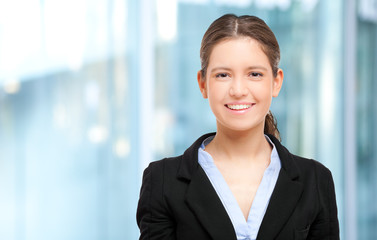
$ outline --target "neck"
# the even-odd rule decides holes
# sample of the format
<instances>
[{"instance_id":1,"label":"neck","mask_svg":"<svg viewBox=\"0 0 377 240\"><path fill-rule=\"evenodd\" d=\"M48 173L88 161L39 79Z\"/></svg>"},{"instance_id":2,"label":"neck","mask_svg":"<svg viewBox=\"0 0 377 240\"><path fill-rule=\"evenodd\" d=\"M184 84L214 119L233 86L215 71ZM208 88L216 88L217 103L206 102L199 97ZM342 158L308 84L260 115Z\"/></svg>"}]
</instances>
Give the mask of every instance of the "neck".
<instances>
[{"instance_id":1,"label":"neck","mask_svg":"<svg viewBox=\"0 0 377 240\"><path fill-rule=\"evenodd\" d=\"M212 155L217 159L221 159L234 162L257 162L266 159L265 156L271 154L271 147L264 135L263 129L255 129L247 131L235 131L223 129L218 126L216 135L209 145L206 147L206 152L208 147L208 152Z\"/></svg>"}]
</instances>

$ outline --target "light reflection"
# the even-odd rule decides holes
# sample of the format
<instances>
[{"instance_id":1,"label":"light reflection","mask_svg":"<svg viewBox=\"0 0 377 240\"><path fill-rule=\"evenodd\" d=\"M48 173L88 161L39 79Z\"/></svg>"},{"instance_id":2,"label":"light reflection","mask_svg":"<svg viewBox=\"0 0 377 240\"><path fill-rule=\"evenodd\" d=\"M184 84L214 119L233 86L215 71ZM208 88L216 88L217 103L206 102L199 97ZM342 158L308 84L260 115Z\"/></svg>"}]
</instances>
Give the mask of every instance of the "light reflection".
<instances>
[{"instance_id":1,"label":"light reflection","mask_svg":"<svg viewBox=\"0 0 377 240\"><path fill-rule=\"evenodd\" d=\"M15 0L13 1L0 1L0 78L1 78L11 75L20 78L23 76L26 71L35 72L36 64L39 60L37 56L41 48L41 29L40 24L41 20L39 2L38 0Z\"/></svg>"},{"instance_id":2,"label":"light reflection","mask_svg":"<svg viewBox=\"0 0 377 240\"><path fill-rule=\"evenodd\" d=\"M321 75L320 89L320 93L321 119L321 124L323 128L323 133L327 135L333 133L333 125L335 121L335 107L336 101L334 92L336 94L335 87L335 74L333 70L335 68L332 63L335 61L328 56L323 59L323 71Z\"/></svg>"},{"instance_id":3,"label":"light reflection","mask_svg":"<svg viewBox=\"0 0 377 240\"><path fill-rule=\"evenodd\" d=\"M116 42L115 46L116 50L116 54L120 54L125 52L125 46L127 46L127 38L124 33L127 33L127 26L126 21L128 12L126 11L127 9L127 1L121 0L114 0L114 11L112 15L112 23L114 31L114 42Z\"/></svg>"},{"instance_id":4,"label":"light reflection","mask_svg":"<svg viewBox=\"0 0 377 240\"><path fill-rule=\"evenodd\" d=\"M169 41L173 40L176 36L177 30L177 0L157 0L157 12L158 30L159 36L160 36L162 40Z\"/></svg>"},{"instance_id":5,"label":"light reflection","mask_svg":"<svg viewBox=\"0 0 377 240\"><path fill-rule=\"evenodd\" d=\"M70 0L62 1L52 0L50 1L45 1L44 4L45 44L46 51L48 58L54 61L65 61L67 65L70 69L75 71L81 68L83 61L84 46L85 47L88 28L86 23L87 7L86 2L82 0L76 1ZM70 16L66 16L68 12Z\"/></svg>"},{"instance_id":6,"label":"light reflection","mask_svg":"<svg viewBox=\"0 0 377 240\"><path fill-rule=\"evenodd\" d=\"M21 87L21 83L17 79L13 79L11 80L5 81L4 85L3 86L4 91L8 94L15 94L19 92Z\"/></svg>"},{"instance_id":7,"label":"light reflection","mask_svg":"<svg viewBox=\"0 0 377 240\"><path fill-rule=\"evenodd\" d=\"M302 4L302 7L305 12L309 12L313 10L316 6L318 4L318 0L301 0Z\"/></svg>"},{"instance_id":8,"label":"light reflection","mask_svg":"<svg viewBox=\"0 0 377 240\"><path fill-rule=\"evenodd\" d=\"M169 109L165 108L160 108L155 110L155 131L154 138L155 136L154 143L154 150L155 150L157 154L172 153L173 153L174 149L173 148L173 144L167 139L171 139L168 136L169 129L171 129L175 122L175 118L174 115ZM166 139L163 141L159 140L161 139Z\"/></svg>"},{"instance_id":9,"label":"light reflection","mask_svg":"<svg viewBox=\"0 0 377 240\"><path fill-rule=\"evenodd\" d=\"M60 128L67 128L68 126L69 118L68 120L68 115L66 109L66 107L62 105L56 105L53 109L53 117L54 125Z\"/></svg>"},{"instance_id":10,"label":"light reflection","mask_svg":"<svg viewBox=\"0 0 377 240\"><path fill-rule=\"evenodd\" d=\"M90 142L98 144L106 141L108 137L108 130L106 127L99 125L95 125L97 126L92 126L88 131L88 138Z\"/></svg>"},{"instance_id":11,"label":"light reflection","mask_svg":"<svg viewBox=\"0 0 377 240\"><path fill-rule=\"evenodd\" d=\"M99 100L100 90L100 89L97 82L94 81L88 82L85 87L85 101L89 108L93 109L97 108Z\"/></svg>"},{"instance_id":12,"label":"light reflection","mask_svg":"<svg viewBox=\"0 0 377 240\"><path fill-rule=\"evenodd\" d=\"M114 146L114 151L117 156L121 158L124 158L128 156L130 152L131 147L130 146L130 141L127 139L123 138L119 138L116 142Z\"/></svg>"},{"instance_id":13,"label":"light reflection","mask_svg":"<svg viewBox=\"0 0 377 240\"><path fill-rule=\"evenodd\" d=\"M376 1L368 0L360 0L358 6L359 4L359 14L362 19L371 21L377 23L377 3Z\"/></svg>"}]
</instances>

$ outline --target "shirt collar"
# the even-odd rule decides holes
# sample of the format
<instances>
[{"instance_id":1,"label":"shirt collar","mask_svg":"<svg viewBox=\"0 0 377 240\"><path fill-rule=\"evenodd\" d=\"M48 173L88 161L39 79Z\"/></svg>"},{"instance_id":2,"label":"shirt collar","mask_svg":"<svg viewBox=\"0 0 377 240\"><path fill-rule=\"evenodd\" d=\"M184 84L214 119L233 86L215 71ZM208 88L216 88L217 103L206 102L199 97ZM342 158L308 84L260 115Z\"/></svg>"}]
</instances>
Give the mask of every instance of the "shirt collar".
<instances>
[{"instance_id":1,"label":"shirt collar","mask_svg":"<svg viewBox=\"0 0 377 240\"><path fill-rule=\"evenodd\" d=\"M272 147L273 148L271 152L271 160L269 165L266 170L271 171L276 170L274 169L279 169L281 168L281 164L279 156L276 148L275 145L267 135L265 135L265 138L268 140ZM212 135L212 136L207 137L202 143L199 149L199 153L204 154L205 156L203 160L208 163L213 161L212 157L208 156L209 155L208 153L204 151L205 147L212 141L215 136L216 135Z\"/></svg>"}]
</instances>

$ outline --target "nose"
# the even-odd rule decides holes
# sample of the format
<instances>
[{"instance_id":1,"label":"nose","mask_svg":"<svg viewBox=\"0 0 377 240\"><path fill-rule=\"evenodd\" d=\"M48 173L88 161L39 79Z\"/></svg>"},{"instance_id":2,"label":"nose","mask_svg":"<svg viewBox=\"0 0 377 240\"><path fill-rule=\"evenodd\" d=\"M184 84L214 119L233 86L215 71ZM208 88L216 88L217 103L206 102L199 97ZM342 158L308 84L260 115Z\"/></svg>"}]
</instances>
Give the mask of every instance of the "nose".
<instances>
[{"instance_id":1,"label":"nose","mask_svg":"<svg viewBox=\"0 0 377 240\"><path fill-rule=\"evenodd\" d=\"M229 94L234 97L239 98L247 95L248 94L248 90L244 82L244 80L239 78L240 79L233 79L232 83L229 90Z\"/></svg>"}]
</instances>

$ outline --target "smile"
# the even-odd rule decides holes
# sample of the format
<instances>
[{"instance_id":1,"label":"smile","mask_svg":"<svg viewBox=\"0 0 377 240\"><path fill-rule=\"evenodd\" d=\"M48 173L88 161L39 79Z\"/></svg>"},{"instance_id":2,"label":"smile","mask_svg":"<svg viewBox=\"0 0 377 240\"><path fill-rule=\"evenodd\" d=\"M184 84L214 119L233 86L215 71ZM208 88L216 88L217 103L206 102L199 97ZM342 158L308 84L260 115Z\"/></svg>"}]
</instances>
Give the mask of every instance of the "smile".
<instances>
[{"instance_id":1,"label":"smile","mask_svg":"<svg viewBox=\"0 0 377 240\"><path fill-rule=\"evenodd\" d=\"M226 107L232 110L244 110L249 108L253 105L255 104L225 104Z\"/></svg>"}]
</instances>

